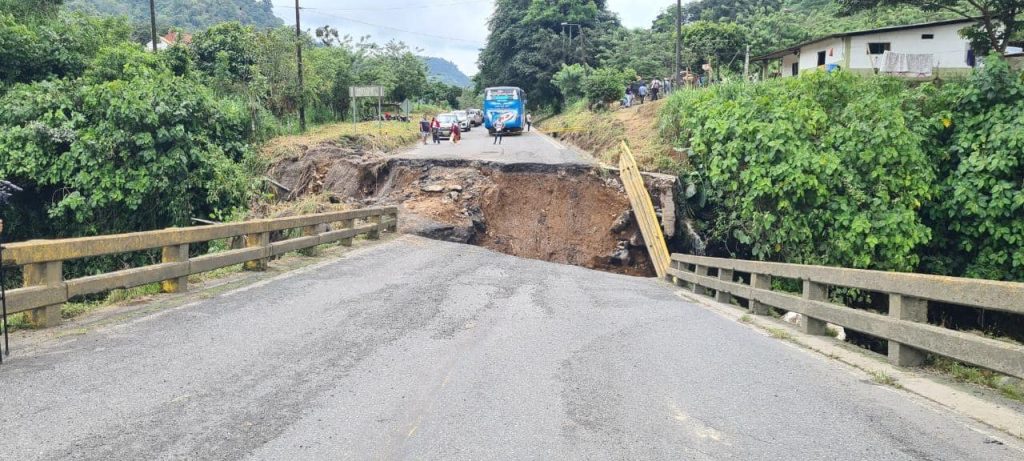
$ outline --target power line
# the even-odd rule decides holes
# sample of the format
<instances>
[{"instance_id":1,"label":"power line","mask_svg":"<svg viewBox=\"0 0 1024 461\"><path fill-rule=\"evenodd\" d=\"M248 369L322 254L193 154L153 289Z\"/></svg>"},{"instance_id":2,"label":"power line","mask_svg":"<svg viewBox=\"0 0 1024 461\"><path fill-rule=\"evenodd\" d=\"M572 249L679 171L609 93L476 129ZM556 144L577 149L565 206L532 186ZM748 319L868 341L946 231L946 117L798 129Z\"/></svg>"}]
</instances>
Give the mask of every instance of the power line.
<instances>
[{"instance_id":1,"label":"power line","mask_svg":"<svg viewBox=\"0 0 1024 461\"><path fill-rule=\"evenodd\" d=\"M484 0L461 0L444 3L428 3L399 6L371 7L335 8L311 7L304 7L301 9L324 11L392 11L414 9L424 9L441 7L446 6L453 6L484 3ZM293 6L287 5L271 5L275 8L294 8Z\"/></svg>"},{"instance_id":2,"label":"power line","mask_svg":"<svg viewBox=\"0 0 1024 461\"><path fill-rule=\"evenodd\" d=\"M321 13L327 16L349 22L356 23L368 26L400 32L410 34L446 40L458 41L478 45L483 44L479 41L466 39L439 35L414 31L383 25L368 22L338 15L326 13Z\"/></svg>"}]
</instances>

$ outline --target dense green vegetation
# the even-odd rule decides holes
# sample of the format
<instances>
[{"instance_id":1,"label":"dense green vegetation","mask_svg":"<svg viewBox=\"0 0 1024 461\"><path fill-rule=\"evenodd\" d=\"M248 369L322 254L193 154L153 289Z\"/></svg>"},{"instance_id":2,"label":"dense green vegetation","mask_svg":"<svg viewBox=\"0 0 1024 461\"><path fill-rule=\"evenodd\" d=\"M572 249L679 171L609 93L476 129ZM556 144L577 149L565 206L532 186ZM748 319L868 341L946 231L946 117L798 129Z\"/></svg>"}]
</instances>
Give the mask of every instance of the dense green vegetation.
<instances>
[{"instance_id":1,"label":"dense green vegetation","mask_svg":"<svg viewBox=\"0 0 1024 461\"><path fill-rule=\"evenodd\" d=\"M196 34L191 47L173 47L154 55L131 38L132 30L125 18L91 16L62 8L59 1L37 0L31 9L22 1L0 0L0 123L0 177L25 187L3 211L8 219L7 236L14 239L78 236L189 225L191 217L222 220L245 213L264 169L252 147L273 136L297 131L296 110L304 101L310 123L338 121L352 113L346 88L353 84L384 84L392 101L425 99L430 90L424 63L405 44L303 37L305 86L301 93L296 83L295 34L289 28L261 29L236 22L221 23ZM360 117L371 115L369 103L360 109Z\"/></svg>"},{"instance_id":2,"label":"dense green vegetation","mask_svg":"<svg viewBox=\"0 0 1024 461\"><path fill-rule=\"evenodd\" d=\"M1024 145L1024 73L1011 71L1004 60L992 56L969 80L913 86L895 79L819 73L753 84L729 83L703 90L676 92L662 111L664 134L688 151L698 192L689 202L690 210L704 225L714 253L767 260L911 271L1024 281L1024 155L1020 146Z\"/></svg>"},{"instance_id":3,"label":"dense green vegetation","mask_svg":"<svg viewBox=\"0 0 1024 461\"><path fill-rule=\"evenodd\" d=\"M195 31L206 29L219 23L237 21L243 24L252 25L262 28L270 28L282 26L284 22L273 14L272 2L268 0L159 0L155 2L158 28L161 33L171 27ZM139 24L147 31L146 36L148 41L148 30L150 18L149 0L67 0L66 3L70 9L87 13L127 17L134 24Z\"/></svg>"},{"instance_id":4,"label":"dense green vegetation","mask_svg":"<svg viewBox=\"0 0 1024 461\"><path fill-rule=\"evenodd\" d=\"M480 72L475 79L478 87L513 84L524 88L530 95L531 105L558 111L579 94L564 94L552 83L556 73L566 66L577 64L592 68L608 67L623 71L628 69L645 78L671 76L675 58L675 6L671 4L654 20L650 28L628 29L621 27L602 1L561 1L499 0L489 24L490 36L480 56ZM923 9L909 3L893 1L873 8L858 8L832 0L700 0L683 5L681 67L699 72L703 63L713 64L716 79L734 77L741 71L747 44L754 56L831 33L957 17L957 13L943 9ZM571 28L574 39L569 47L569 29L561 23L581 24Z\"/></svg>"}]
</instances>

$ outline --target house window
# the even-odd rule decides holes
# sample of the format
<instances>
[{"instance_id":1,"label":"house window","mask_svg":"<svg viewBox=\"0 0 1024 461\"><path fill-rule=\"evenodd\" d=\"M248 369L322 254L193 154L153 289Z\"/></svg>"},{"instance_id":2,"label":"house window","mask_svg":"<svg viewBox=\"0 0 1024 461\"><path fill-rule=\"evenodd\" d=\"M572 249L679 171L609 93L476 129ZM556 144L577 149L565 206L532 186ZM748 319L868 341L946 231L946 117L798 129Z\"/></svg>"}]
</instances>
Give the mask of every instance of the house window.
<instances>
[{"instance_id":1,"label":"house window","mask_svg":"<svg viewBox=\"0 0 1024 461\"><path fill-rule=\"evenodd\" d=\"M885 42L883 43L868 43L868 54L873 55L879 55L884 54L885 51L890 51L891 47L891 43Z\"/></svg>"},{"instance_id":2,"label":"house window","mask_svg":"<svg viewBox=\"0 0 1024 461\"><path fill-rule=\"evenodd\" d=\"M793 62L791 66L791 75L795 76L800 74L799 73L799 65L797 62Z\"/></svg>"},{"instance_id":3,"label":"house window","mask_svg":"<svg viewBox=\"0 0 1024 461\"><path fill-rule=\"evenodd\" d=\"M817 53L817 64L818 66L822 66L826 64L826 51L822 51Z\"/></svg>"},{"instance_id":4,"label":"house window","mask_svg":"<svg viewBox=\"0 0 1024 461\"><path fill-rule=\"evenodd\" d=\"M925 40L929 40L934 39L934 34L922 34L921 39Z\"/></svg>"}]
</instances>

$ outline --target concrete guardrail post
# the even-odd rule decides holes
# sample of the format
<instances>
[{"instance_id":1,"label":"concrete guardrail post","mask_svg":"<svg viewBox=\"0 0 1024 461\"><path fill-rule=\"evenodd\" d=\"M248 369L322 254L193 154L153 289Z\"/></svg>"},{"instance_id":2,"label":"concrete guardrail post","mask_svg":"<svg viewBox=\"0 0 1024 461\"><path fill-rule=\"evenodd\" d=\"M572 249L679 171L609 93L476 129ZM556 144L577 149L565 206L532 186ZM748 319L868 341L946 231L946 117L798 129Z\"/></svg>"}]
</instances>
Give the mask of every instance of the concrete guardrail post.
<instances>
[{"instance_id":1,"label":"concrete guardrail post","mask_svg":"<svg viewBox=\"0 0 1024 461\"><path fill-rule=\"evenodd\" d=\"M162 263L175 263L188 261L189 257L189 244L181 244L162 247ZM163 281L161 285L162 292L167 293L182 293L188 291L188 277L184 276Z\"/></svg>"},{"instance_id":2,"label":"concrete guardrail post","mask_svg":"<svg viewBox=\"0 0 1024 461\"><path fill-rule=\"evenodd\" d=\"M772 283L770 275L751 273L751 285L753 289L767 290L771 290L771 285ZM756 315L767 315L770 307L756 300L750 300L749 305L750 312Z\"/></svg>"},{"instance_id":3,"label":"concrete guardrail post","mask_svg":"<svg viewBox=\"0 0 1024 461\"><path fill-rule=\"evenodd\" d=\"M45 286L50 287L57 287L63 283L62 262L56 261L24 265L23 279L25 287ZM34 309L26 312L26 319L33 328L45 328L57 326L61 320L61 310L62 304L53 304Z\"/></svg>"},{"instance_id":4,"label":"concrete guardrail post","mask_svg":"<svg viewBox=\"0 0 1024 461\"><path fill-rule=\"evenodd\" d=\"M302 228L302 236L307 237L320 235L320 225L312 225L310 226L306 226ZM316 256L319 254L319 250L317 246L311 246L313 247L306 248L301 251L302 254L306 256Z\"/></svg>"},{"instance_id":5,"label":"concrete guardrail post","mask_svg":"<svg viewBox=\"0 0 1024 461\"><path fill-rule=\"evenodd\" d=\"M730 283L733 283L734 271L729 269L719 268L718 275L719 280ZM722 290L716 290L716 301L725 304L731 304L732 300L732 296L729 292Z\"/></svg>"},{"instance_id":6,"label":"concrete guardrail post","mask_svg":"<svg viewBox=\"0 0 1024 461\"><path fill-rule=\"evenodd\" d=\"M369 216L368 221L370 224L374 224L374 228L368 233L368 238L372 240L376 240L380 238L380 232L382 219L381 215Z\"/></svg>"},{"instance_id":7,"label":"concrete guardrail post","mask_svg":"<svg viewBox=\"0 0 1024 461\"><path fill-rule=\"evenodd\" d=\"M700 265L695 265L695 274L699 276L707 276L709 271L709 267ZM696 281L693 285L693 293L700 295L707 295L707 290Z\"/></svg>"},{"instance_id":8,"label":"concrete guardrail post","mask_svg":"<svg viewBox=\"0 0 1024 461\"><path fill-rule=\"evenodd\" d=\"M823 302L827 301L827 286L823 284L813 282L808 280L803 280L803 298L812 301L819 301ZM803 321L801 325L801 331L807 334L816 335L825 335L826 331L826 323L821 320L812 318L803 314Z\"/></svg>"},{"instance_id":9,"label":"concrete guardrail post","mask_svg":"<svg viewBox=\"0 0 1024 461\"><path fill-rule=\"evenodd\" d=\"M262 233L247 234L245 237L245 242L246 248L253 248L260 247L265 248L269 246L270 242L270 236L269 232L260 232ZM268 258L261 258L247 261L243 264L244 269L250 271L262 271L267 269L268 263Z\"/></svg>"},{"instance_id":10,"label":"concrete guardrail post","mask_svg":"<svg viewBox=\"0 0 1024 461\"><path fill-rule=\"evenodd\" d=\"M345 229L350 229L354 228L355 224L354 219L346 219L341 221L342 227ZM353 242L353 238L349 237L350 238L345 238L340 240L341 245L346 246L352 246Z\"/></svg>"},{"instance_id":11,"label":"concrete guardrail post","mask_svg":"<svg viewBox=\"0 0 1024 461\"><path fill-rule=\"evenodd\" d=\"M391 216L392 219L388 226L386 230L390 232L397 232L398 226L398 214L396 213L392 215Z\"/></svg>"},{"instance_id":12,"label":"concrete guardrail post","mask_svg":"<svg viewBox=\"0 0 1024 461\"><path fill-rule=\"evenodd\" d=\"M895 294L889 294L889 316L897 319L923 323L927 323L928 317L928 304L927 300ZM926 357L925 352L894 341L888 340L888 358L893 365L907 367L922 365Z\"/></svg>"}]
</instances>

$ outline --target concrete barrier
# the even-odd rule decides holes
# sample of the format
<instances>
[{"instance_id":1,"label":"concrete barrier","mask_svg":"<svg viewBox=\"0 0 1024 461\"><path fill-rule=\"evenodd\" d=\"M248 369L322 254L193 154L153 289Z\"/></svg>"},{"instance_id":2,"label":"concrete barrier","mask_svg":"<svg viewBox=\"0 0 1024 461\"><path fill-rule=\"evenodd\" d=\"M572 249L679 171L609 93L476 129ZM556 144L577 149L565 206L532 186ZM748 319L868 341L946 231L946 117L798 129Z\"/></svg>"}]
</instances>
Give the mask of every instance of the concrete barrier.
<instances>
[{"instance_id":1,"label":"concrete barrier","mask_svg":"<svg viewBox=\"0 0 1024 461\"><path fill-rule=\"evenodd\" d=\"M736 298L747 300L752 314L765 315L769 306L801 314L805 317L801 327L805 333L824 335L826 322L885 339L888 343L889 361L898 366L919 366L929 353L943 356L1024 379L1024 346L971 333L958 331L927 323L929 302L940 302L1024 315L1024 284L929 275L752 261L673 254L668 279L701 295L713 290L718 301L727 303ZM889 314L885 315L852 308L831 302L827 297L828 287L854 288L885 294L889 296ZM771 290L773 276L803 281L803 289L800 295ZM749 285L736 273L749 273ZM708 276L710 269L717 269L718 277Z\"/></svg>"},{"instance_id":2,"label":"concrete barrier","mask_svg":"<svg viewBox=\"0 0 1024 461\"><path fill-rule=\"evenodd\" d=\"M61 305L74 297L105 292L114 289L135 287L151 283L161 283L163 292L187 292L188 276L242 263L249 270L264 270L270 258L294 251L340 241L349 245L353 237L360 235L378 239L380 231L395 231L397 224L398 208L392 206L337 212L186 228L175 228L135 233L55 240L35 240L4 245L4 265L22 266L24 274L24 287L7 291L8 315L26 311L30 323L37 327L50 327L59 324ZM68 280L63 279L63 262L75 259L161 248L162 260L157 264ZM235 237L245 237L245 248L231 250L189 258L189 244ZM270 232L302 229L302 236L274 242L270 242Z\"/></svg>"}]
</instances>

